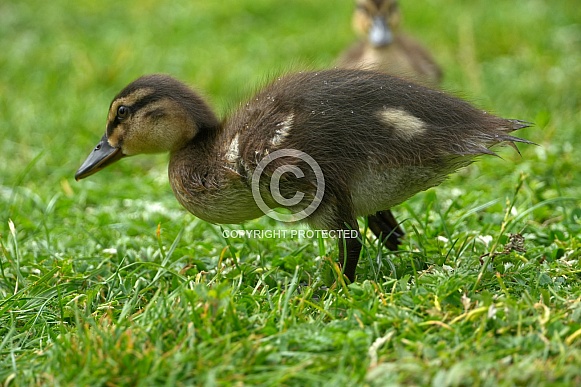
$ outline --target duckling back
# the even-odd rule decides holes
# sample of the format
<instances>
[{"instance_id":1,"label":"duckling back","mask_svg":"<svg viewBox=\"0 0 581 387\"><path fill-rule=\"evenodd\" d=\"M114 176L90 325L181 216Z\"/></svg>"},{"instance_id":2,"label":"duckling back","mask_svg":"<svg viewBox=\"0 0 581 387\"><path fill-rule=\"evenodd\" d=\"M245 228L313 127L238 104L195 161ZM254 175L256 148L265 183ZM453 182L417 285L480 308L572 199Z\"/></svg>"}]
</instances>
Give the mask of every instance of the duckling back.
<instances>
[{"instance_id":1,"label":"duckling back","mask_svg":"<svg viewBox=\"0 0 581 387\"><path fill-rule=\"evenodd\" d=\"M242 155L253 156L256 149L262 149L271 152L280 148L296 148L323 159L344 160L355 165L362 156L372 157L386 166L392 166L440 162L446 159L494 153L487 148L502 142L524 141L507 134L524 126L519 121L509 120L492 115L444 92L428 88L376 71L360 71L336 69L319 72L303 72L280 78L262 90L230 118L225 127L236 127L240 134L239 141Z\"/></svg>"},{"instance_id":2,"label":"duckling back","mask_svg":"<svg viewBox=\"0 0 581 387\"><path fill-rule=\"evenodd\" d=\"M347 193L354 198L356 215L365 215L388 208L405 200L416 193L438 184L450 173L470 163L477 155L494 154L489 148L499 143L528 142L507 134L527 125L519 121L504 119L482 111L455 97L375 71L329 70L322 72L305 72L281 78L265 88L236 113L226 125L236 131L237 144L244 167L251 173L263 157L280 149L297 149L311 156L321 166L329 190ZM307 181L315 176L306 176Z\"/></svg>"}]
</instances>

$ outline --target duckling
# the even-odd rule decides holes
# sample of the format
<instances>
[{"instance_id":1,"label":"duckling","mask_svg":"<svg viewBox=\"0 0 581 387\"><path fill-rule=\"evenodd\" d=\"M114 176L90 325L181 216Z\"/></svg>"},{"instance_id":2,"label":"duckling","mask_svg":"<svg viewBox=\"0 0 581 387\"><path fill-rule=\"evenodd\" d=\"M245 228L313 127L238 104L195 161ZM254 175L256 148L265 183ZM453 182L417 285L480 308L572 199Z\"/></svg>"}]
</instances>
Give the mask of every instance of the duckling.
<instances>
[{"instance_id":1,"label":"duckling","mask_svg":"<svg viewBox=\"0 0 581 387\"><path fill-rule=\"evenodd\" d=\"M370 69L377 70L416 81L428 86L436 86L440 83L443 73L428 51L422 45L412 38L404 34L398 32L400 20L400 12L397 0L356 0L356 6L353 18L353 28L363 39L345 51L340 57L338 67L353 69Z\"/></svg>"},{"instance_id":2,"label":"duckling","mask_svg":"<svg viewBox=\"0 0 581 387\"><path fill-rule=\"evenodd\" d=\"M195 216L212 223L238 223L259 217L272 208L287 208L293 221L302 218L313 228L344 231L338 238L340 262L345 276L353 282L362 244L357 217L385 211L423 190L439 184L452 172L471 163L477 155L496 154L488 148L505 142L516 148L515 142L531 143L508 133L529 125L523 121L506 119L488 114L457 98L380 72L357 70L332 69L318 72L301 72L281 77L265 87L224 121L220 121L201 97L186 85L167 75L146 75L129 84L113 100L109 108L105 134L74 176L79 180L87 177L124 157L145 153L169 152L169 180L177 200ZM373 227L385 236L380 218Z\"/></svg>"}]
</instances>

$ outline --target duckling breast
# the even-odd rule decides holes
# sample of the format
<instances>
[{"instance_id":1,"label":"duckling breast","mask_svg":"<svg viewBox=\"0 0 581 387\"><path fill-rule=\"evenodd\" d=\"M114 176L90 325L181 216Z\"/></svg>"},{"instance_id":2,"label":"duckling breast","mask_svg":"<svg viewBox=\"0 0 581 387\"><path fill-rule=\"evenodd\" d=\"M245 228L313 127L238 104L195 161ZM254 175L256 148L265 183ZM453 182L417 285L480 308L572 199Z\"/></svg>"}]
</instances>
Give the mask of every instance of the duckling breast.
<instances>
[{"instance_id":1,"label":"duckling breast","mask_svg":"<svg viewBox=\"0 0 581 387\"><path fill-rule=\"evenodd\" d=\"M170 183L175 196L182 206L197 217L209 222L217 224L235 224L259 217L264 214L257 205L244 176L229 168L225 165L209 162L211 160L203 160L198 158L197 153L187 149L171 155L168 171Z\"/></svg>"}]
</instances>

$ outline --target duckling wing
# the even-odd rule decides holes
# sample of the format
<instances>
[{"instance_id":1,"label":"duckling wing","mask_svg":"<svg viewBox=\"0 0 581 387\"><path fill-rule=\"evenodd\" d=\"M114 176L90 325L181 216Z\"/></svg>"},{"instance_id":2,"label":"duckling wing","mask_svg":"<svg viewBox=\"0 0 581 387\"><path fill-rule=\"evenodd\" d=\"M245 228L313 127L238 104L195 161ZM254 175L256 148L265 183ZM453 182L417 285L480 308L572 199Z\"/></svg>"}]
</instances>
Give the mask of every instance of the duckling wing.
<instances>
[{"instance_id":1,"label":"duckling wing","mask_svg":"<svg viewBox=\"0 0 581 387\"><path fill-rule=\"evenodd\" d=\"M234 115L226 126L237 133L240 158L250 176L264 157L278 150L293 149L306 153L316 161L325 177L328 192L352 196L356 215L365 215L388 209L416 193L441 183L447 175L472 162L475 155L494 154L489 147L504 142L527 142L507 133L520 128L523 124L488 114L455 97L379 72L351 70L326 70L328 71L299 73L280 78L262 90ZM307 169L303 178L289 179L289 187L298 183L315 188L315 175ZM282 158L264 170L267 176L271 176L280 165L292 163L289 158ZM355 187L369 183L373 188ZM359 199L357 192L366 194ZM298 160L296 165L305 165Z\"/></svg>"}]
</instances>

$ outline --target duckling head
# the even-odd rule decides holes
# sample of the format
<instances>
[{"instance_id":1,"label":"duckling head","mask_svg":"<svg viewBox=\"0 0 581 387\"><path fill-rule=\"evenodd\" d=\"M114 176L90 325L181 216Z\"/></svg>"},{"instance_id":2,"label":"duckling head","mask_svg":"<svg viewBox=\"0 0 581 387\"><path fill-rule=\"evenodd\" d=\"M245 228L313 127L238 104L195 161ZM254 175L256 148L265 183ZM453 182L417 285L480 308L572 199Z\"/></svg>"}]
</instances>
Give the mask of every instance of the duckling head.
<instances>
[{"instance_id":1,"label":"duckling head","mask_svg":"<svg viewBox=\"0 0 581 387\"><path fill-rule=\"evenodd\" d=\"M93 174L124 157L140 154L174 152L184 147L203 132L213 131L219 124L218 120L207 104L194 92L184 84L166 75L156 74L142 77L129 84L112 101L109 109L106 128L106 133L76 173L75 179L80 180Z\"/></svg>"},{"instance_id":2,"label":"duckling head","mask_svg":"<svg viewBox=\"0 0 581 387\"><path fill-rule=\"evenodd\" d=\"M365 36L369 43L375 47L382 47L391 44L394 38L394 32L397 28L399 24L400 16L398 4L396 0L357 0L353 21L354 30L360 35Z\"/></svg>"}]
</instances>

